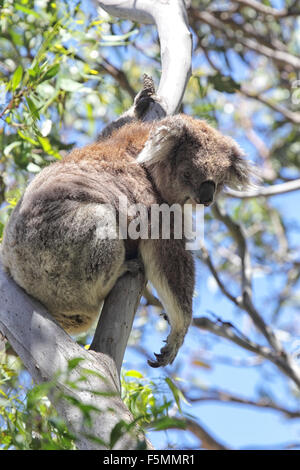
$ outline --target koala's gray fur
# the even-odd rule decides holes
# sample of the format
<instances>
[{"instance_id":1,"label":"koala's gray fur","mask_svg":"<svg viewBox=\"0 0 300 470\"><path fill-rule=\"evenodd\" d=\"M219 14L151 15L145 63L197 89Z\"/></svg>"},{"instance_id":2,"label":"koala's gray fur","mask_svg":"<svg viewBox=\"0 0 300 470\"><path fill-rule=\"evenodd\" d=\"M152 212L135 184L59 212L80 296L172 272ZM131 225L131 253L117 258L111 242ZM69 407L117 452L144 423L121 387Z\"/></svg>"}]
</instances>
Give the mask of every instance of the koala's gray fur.
<instances>
[{"instance_id":1,"label":"koala's gray fur","mask_svg":"<svg viewBox=\"0 0 300 470\"><path fill-rule=\"evenodd\" d=\"M224 185L235 186L246 186L249 181L250 170L238 147L232 139L224 136L204 122L196 120L184 115L177 115L152 123L135 122L125 125L97 143L73 151L61 161L53 164L41 171L29 185L13 212L6 227L2 247L2 262L12 277L28 293L43 303L59 323L70 333L78 333L86 330L96 321L103 301L118 279L127 269L128 260L140 256L144 263L146 275L155 288L166 310L172 328L166 345L151 365L155 367L172 363L183 341L192 317L192 301L194 286L194 263L191 253L185 250L185 240L171 239L122 240L99 237L99 233L105 226L109 232L115 225L115 214L105 203L118 210L118 196L127 196L129 203L143 203L149 210L152 203L184 204L187 199L198 202L203 182L212 181L217 193Z\"/></svg>"}]
</instances>

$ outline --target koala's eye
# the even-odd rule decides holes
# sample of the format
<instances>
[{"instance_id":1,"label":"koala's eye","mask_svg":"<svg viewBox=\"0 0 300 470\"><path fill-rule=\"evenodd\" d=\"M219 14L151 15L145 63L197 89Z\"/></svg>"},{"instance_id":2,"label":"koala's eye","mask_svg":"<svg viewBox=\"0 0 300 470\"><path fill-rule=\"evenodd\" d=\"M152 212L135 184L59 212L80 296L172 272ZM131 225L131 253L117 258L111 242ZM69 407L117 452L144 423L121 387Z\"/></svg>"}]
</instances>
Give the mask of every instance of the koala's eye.
<instances>
[{"instance_id":1,"label":"koala's eye","mask_svg":"<svg viewBox=\"0 0 300 470\"><path fill-rule=\"evenodd\" d=\"M183 174L184 179L188 180L189 179L191 178L191 172L189 171L185 171Z\"/></svg>"}]
</instances>

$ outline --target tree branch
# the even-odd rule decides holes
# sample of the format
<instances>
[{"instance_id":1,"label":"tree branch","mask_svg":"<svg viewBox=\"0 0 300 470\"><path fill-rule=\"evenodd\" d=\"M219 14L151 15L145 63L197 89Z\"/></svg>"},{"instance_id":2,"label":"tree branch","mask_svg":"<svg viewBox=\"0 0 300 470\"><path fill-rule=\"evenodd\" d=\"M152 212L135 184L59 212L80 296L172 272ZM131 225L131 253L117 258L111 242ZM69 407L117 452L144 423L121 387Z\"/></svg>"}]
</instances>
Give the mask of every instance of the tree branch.
<instances>
[{"instance_id":1,"label":"tree branch","mask_svg":"<svg viewBox=\"0 0 300 470\"><path fill-rule=\"evenodd\" d=\"M248 49L254 51L267 57L268 58L280 63L290 66L297 70L300 70L300 58L288 52L276 49L262 44L258 42L252 38L243 37L242 35L237 36L232 28L227 28L225 24L214 16L213 14L207 11L201 11L195 8L191 8L190 13L194 18L208 25L214 29L222 32L229 40L238 42Z\"/></svg>"},{"instance_id":2,"label":"tree branch","mask_svg":"<svg viewBox=\"0 0 300 470\"><path fill-rule=\"evenodd\" d=\"M229 189L226 190L226 194L231 197L243 199L247 199L261 197L269 197L287 193L290 192L300 190L300 179L295 180L267 187L263 187L253 191L237 191Z\"/></svg>"},{"instance_id":3,"label":"tree branch","mask_svg":"<svg viewBox=\"0 0 300 470\"><path fill-rule=\"evenodd\" d=\"M279 368L279 370L292 380L300 390L300 371L299 367L292 358L285 353L275 352L271 349L267 347L259 345L248 338L244 335L238 332L238 329L234 327L231 323L223 322L219 318L216 323L205 317L193 318L193 325L201 329L209 331L230 341L238 345L247 350L267 359Z\"/></svg>"},{"instance_id":4,"label":"tree branch","mask_svg":"<svg viewBox=\"0 0 300 470\"><path fill-rule=\"evenodd\" d=\"M185 424L185 429L193 433L201 442L201 448L208 450L229 450L229 448L225 446L216 440L212 435L203 425L196 421L190 418L183 418L175 420ZM170 428L177 429L176 424L170 424ZM181 427L178 429L182 429Z\"/></svg>"},{"instance_id":5,"label":"tree branch","mask_svg":"<svg viewBox=\"0 0 300 470\"><path fill-rule=\"evenodd\" d=\"M267 347L261 346L244 335L239 332L231 323L225 322L218 318L217 321L213 321L205 317L198 317L193 319L192 325L204 330L210 331L216 335L224 338L236 344L246 350L270 360L270 357L272 357L272 351Z\"/></svg>"},{"instance_id":6,"label":"tree branch","mask_svg":"<svg viewBox=\"0 0 300 470\"><path fill-rule=\"evenodd\" d=\"M267 398L259 399L256 401L232 394L223 390L214 389L204 390L202 395L198 397L191 397L187 396L188 401L197 403L210 401L239 404L243 405L256 407L259 408L268 409L279 412L283 414L290 419L295 419L300 418L300 410L291 410L275 403Z\"/></svg>"},{"instance_id":7,"label":"tree branch","mask_svg":"<svg viewBox=\"0 0 300 470\"><path fill-rule=\"evenodd\" d=\"M180 106L187 83L191 73L192 36L189 30L185 4L183 0L173 0L171 3L160 0L124 0L121 3L114 0L93 0L110 14L123 18L131 19L140 23L151 24L155 23L157 27L159 38L161 51L162 71L161 78L157 93L157 100L153 101L149 107L143 119L150 121L176 112Z\"/></svg>"},{"instance_id":8,"label":"tree branch","mask_svg":"<svg viewBox=\"0 0 300 470\"><path fill-rule=\"evenodd\" d=\"M256 0L233 0L234 2L243 6L249 7L257 11L258 12L268 16L271 16L275 18L283 18L288 16L291 15L291 16L296 15L300 15L300 9L295 9L293 6L288 8L276 9L272 7L265 5L261 3ZM297 2L294 3L297 4Z\"/></svg>"},{"instance_id":9,"label":"tree branch","mask_svg":"<svg viewBox=\"0 0 300 470\"><path fill-rule=\"evenodd\" d=\"M106 449L106 446L93 442L86 434L90 434L106 443L114 426L122 420L128 423L133 422L133 417L122 401L119 392L119 376L113 359L104 354L85 350L73 341L38 302L31 298L10 278L5 273L0 262L0 329L21 359L34 380L39 383L52 380L58 376L56 389L86 405L91 405L100 410L92 412L93 419L91 427L86 426L83 415L78 407L68 401L51 397L57 410L64 418L76 437L76 443L79 449ZM68 361L79 357L84 359L71 373L69 380L75 381L81 377L83 367L91 371L91 375L85 372L87 378L82 389L74 389L67 386L63 379L68 367ZM134 449L137 444L138 432L136 429L132 436L128 431L122 436L116 444L115 449Z\"/></svg>"},{"instance_id":10,"label":"tree branch","mask_svg":"<svg viewBox=\"0 0 300 470\"><path fill-rule=\"evenodd\" d=\"M225 10L215 10L211 11L212 14L226 24L227 28L232 28L236 33L240 35L241 33L246 37L254 39L267 46L273 49L277 49L279 50L288 52L288 48L285 43L277 38L273 37L275 35L267 34L263 34L259 32L257 28L250 23L247 17L242 21L237 22L233 19L235 18L234 14L238 9L232 12L229 8Z\"/></svg>"},{"instance_id":11,"label":"tree branch","mask_svg":"<svg viewBox=\"0 0 300 470\"><path fill-rule=\"evenodd\" d=\"M244 96L248 98L254 99L265 105L274 111L280 113L288 121L294 124L300 124L300 112L295 112L269 99L264 97L261 93L255 93L248 90L245 86L241 85L237 92ZM201 47L203 50L207 60L213 69L218 73L222 75L221 71L212 60L207 50L202 43Z\"/></svg>"},{"instance_id":12,"label":"tree branch","mask_svg":"<svg viewBox=\"0 0 300 470\"><path fill-rule=\"evenodd\" d=\"M241 87L239 91L239 92L244 95L248 97L256 100L259 101L270 108L274 111L279 113L283 115L286 119L294 124L300 124L300 113L292 111L278 103L277 103L266 98L261 94L255 93L250 92L246 87L242 86Z\"/></svg>"},{"instance_id":13,"label":"tree branch","mask_svg":"<svg viewBox=\"0 0 300 470\"><path fill-rule=\"evenodd\" d=\"M300 370L292 357L288 355L275 335L271 327L266 324L263 318L255 307L252 300L252 273L249 254L245 235L242 227L231 219L229 215L222 212L216 203L212 209L215 218L225 224L234 240L236 241L238 248L242 266L242 280L241 285L242 295L239 297L235 297L230 294L220 279L218 274L212 263L206 250L204 248L204 260L208 266L222 291L233 303L247 312L257 328L265 337L272 349L265 348L254 343L240 334L235 334L238 330L230 324L224 323L220 320L217 325L205 318L198 319L194 319L193 324L199 327L203 327L238 344L246 349L265 357L272 362L285 374L291 378L300 388Z\"/></svg>"},{"instance_id":14,"label":"tree branch","mask_svg":"<svg viewBox=\"0 0 300 470\"><path fill-rule=\"evenodd\" d=\"M251 260L243 227L233 221L229 215L222 212L217 204L214 204L212 210L215 217L223 223L225 224L234 240L236 241L242 265L241 273L242 277L241 287L242 297L239 301L241 307L247 311L259 331L264 335L268 342L277 352L282 353L282 348L280 343L275 336L271 328L266 324L254 305L252 299L252 275Z\"/></svg>"},{"instance_id":15,"label":"tree branch","mask_svg":"<svg viewBox=\"0 0 300 470\"><path fill-rule=\"evenodd\" d=\"M241 299L232 295L225 286L223 282L222 282L218 273L213 263L209 254L208 250L203 246L201 249L201 256L202 260L206 263L212 274L219 287L223 294L237 306L242 307Z\"/></svg>"},{"instance_id":16,"label":"tree branch","mask_svg":"<svg viewBox=\"0 0 300 470\"><path fill-rule=\"evenodd\" d=\"M119 279L105 300L105 301L90 349L106 354L114 359L118 373L120 374L123 359L129 336L131 331L135 313L138 307L142 293L146 283L144 274L141 264L141 270L134 275L131 273L127 273Z\"/></svg>"}]
</instances>

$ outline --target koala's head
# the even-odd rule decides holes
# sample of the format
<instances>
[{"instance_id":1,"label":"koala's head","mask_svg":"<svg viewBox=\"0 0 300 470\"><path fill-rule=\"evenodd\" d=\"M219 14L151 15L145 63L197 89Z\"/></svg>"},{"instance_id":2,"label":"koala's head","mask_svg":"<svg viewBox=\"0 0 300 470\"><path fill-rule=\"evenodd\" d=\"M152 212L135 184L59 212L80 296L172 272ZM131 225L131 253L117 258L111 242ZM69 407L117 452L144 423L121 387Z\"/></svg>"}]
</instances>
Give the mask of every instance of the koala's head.
<instances>
[{"instance_id":1,"label":"koala's head","mask_svg":"<svg viewBox=\"0 0 300 470\"><path fill-rule=\"evenodd\" d=\"M224 136L205 122L182 114L168 117L158 122L154 123L148 139L137 160L150 168L162 194L169 203L176 202L182 204L188 200L208 206L213 202L216 195L226 186L235 189L245 189L250 188L253 171L250 164L244 158L243 152L232 138Z\"/></svg>"}]
</instances>

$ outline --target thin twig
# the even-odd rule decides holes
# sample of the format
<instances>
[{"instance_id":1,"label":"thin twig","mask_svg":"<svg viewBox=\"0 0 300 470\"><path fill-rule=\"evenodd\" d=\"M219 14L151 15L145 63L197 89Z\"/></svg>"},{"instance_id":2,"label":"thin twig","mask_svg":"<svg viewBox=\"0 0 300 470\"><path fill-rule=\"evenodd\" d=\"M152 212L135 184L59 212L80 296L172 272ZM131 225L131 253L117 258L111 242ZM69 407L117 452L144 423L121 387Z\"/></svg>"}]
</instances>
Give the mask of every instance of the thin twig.
<instances>
[{"instance_id":1,"label":"thin twig","mask_svg":"<svg viewBox=\"0 0 300 470\"><path fill-rule=\"evenodd\" d=\"M247 199L261 197L269 197L287 193L290 192L300 190L300 179L295 179L295 180L279 184L266 187L261 187L255 190L251 191L237 191L229 189L226 190L226 194L231 197L243 199Z\"/></svg>"},{"instance_id":2,"label":"thin twig","mask_svg":"<svg viewBox=\"0 0 300 470\"><path fill-rule=\"evenodd\" d=\"M296 9L292 6L287 8L277 9L274 8L263 4L255 0L233 0L234 2L239 4L243 6L249 7L257 11L258 12L268 16L271 16L275 18L283 18L289 16L300 15L300 8ZM294 1L295 5L298 3Z\"/></svg>"},{"instance_id":3,"label":"thin twig","mask_svg":"<svg viewBox=\"0 0 300 470\"><path fill-rule=\"evenodd\" d=\"M262 346L248 338L244 335L241 336L237 331L230 322L223 322L219 319L217 322L213 321L206 317L198 317L193 319L192 325L204 330L210 331L216 335L224 338L236 344L246 350L263 357L266 359L271 360L272 356L272 351L269 347Z\"/></svg>"},{"instance_id":4,"label":"thin twig","mask_svg":"<svg viewBox=\"0 0 300 470\"><path fill-rule=\"evenodd\" d=\"M239 92L244 95L248 97L256 100L259 101L273 110L283 115L286 119L294 124L300 124L300 113L292 111L286 108L280 104L270 100L270 99L265 98L262 94L250 92L246 87L242 86L241 87L239 91Z\"/></svg>"},{"instance_id":5,"label":"thin twig","mask_svg":"<svg viewBox=\"0 0 300 470\"><path fill-rule=\"evenodd\" d=\"M295 383L298 388L300 388L300 372L299 367L292 359L292 358L285 353L281 354L267 347L259 345L248 338L245 335L241 336L237 332L238 330L230 323L220 321L216 322L204 317L193 318L193 325L201 329L209 331L232 342L249 351L267 359L275 365L288 377Z\"/></svg>"},{"instance_id":6,"label":"thin twig","mask_svg":"<svg viewBox=\"0 0 300 470\"><path fill-rule=\"evenodd\" d=\"M181 422L185 425L185 429L193 433L201 442L201 448L208 450L229 450L229 448L217 441L215 437L213 437L211 433L201 424L190 418L184 418L180 419L176 419L177 422ZM169 428L178 429L182 429L180 426L175 424L171 424Z\"/></svg>"},{"instance_id":7,"label":"thin twig","mask_svg":"<svg viewBox=\"0 0 300 470\"><path fill-rule=\"evenodd\" d=\"M279 63L287 65L297 70L300 69L300 58L288 52L276 49L262 44L255 39L249 37L237 36L233 28L229 28L211 13L207 11L201 11L195 8L191 8L190 11L191 15L197 20L199 20L203 23L207 24L215 30L221 31L230 41L234 41L239 43L248 49L275 61Z\"/></svg>"},{"instance_id":8,"label":"thin twig","mask_svg":"<svg viewBox=\"0 0 300 470\"><path fill-rule=\"evenodd\" d=\"M300 410L291 410L284 407L275 403L269 399L264 398L257 401L234 395L229 392L221 390L213 389L205 390L201 396L191 398L187 396L188 402L203 402L212 401L228 403L228 402L238 404L244 405L273 410L284 414L287 418L294 419L300 418Z\"/></svg>"},{"instance_id":9,"label":"thin twig","mask_svg":"<svg viewBox=\"0 0 300 470\"><path fill-rule=\"evenodd\" d=\"M243 84L236 92L248 98L254 99L265 105L274 111L280 113L288 121L294 124L300 124L300 113L292 111L278 103L264 97L262 93L256 93L249 91ZM205 47L201 43L201 47L205 55L207 60L211 66L218 74L222 75L221 71L214 62L211 58L208 52Z\"/></svg>"},{"instance_id":10,"label":"thin twig","mask_svg":"<svg viewBox=\"0 0 300 470\"><path fill-rule=\"evenodd\" d=\"M246 239L246 235L242 226L238 224L227 214L221 211L218 205L214 204L212 211L215 217L223 223L225 224L237 245L242 264L241 269L242 280L241 283L241 292L242 300L238 302L240 306L247 311L258 330L264 335L270 345L278 352L282 353L282 347L272 330L265 322L255 307L252 300L252 275L251 260Z\"/></svg>"},{"instance_id":11,"label":"thin twig","mask_svg":"<svg viewBox=\"0 0 300 470\"><path fill-rule=\"evenodd\" d=\"M203 246L201 249L201 256L202 260L206 263L210 270L213 275L214 278L223 294L237 306L242 307L241 299L232 295L225 286L224 284L221 280L217 270L215 268L211 258L207 249Z\"/></svg>"}]
</instances>

